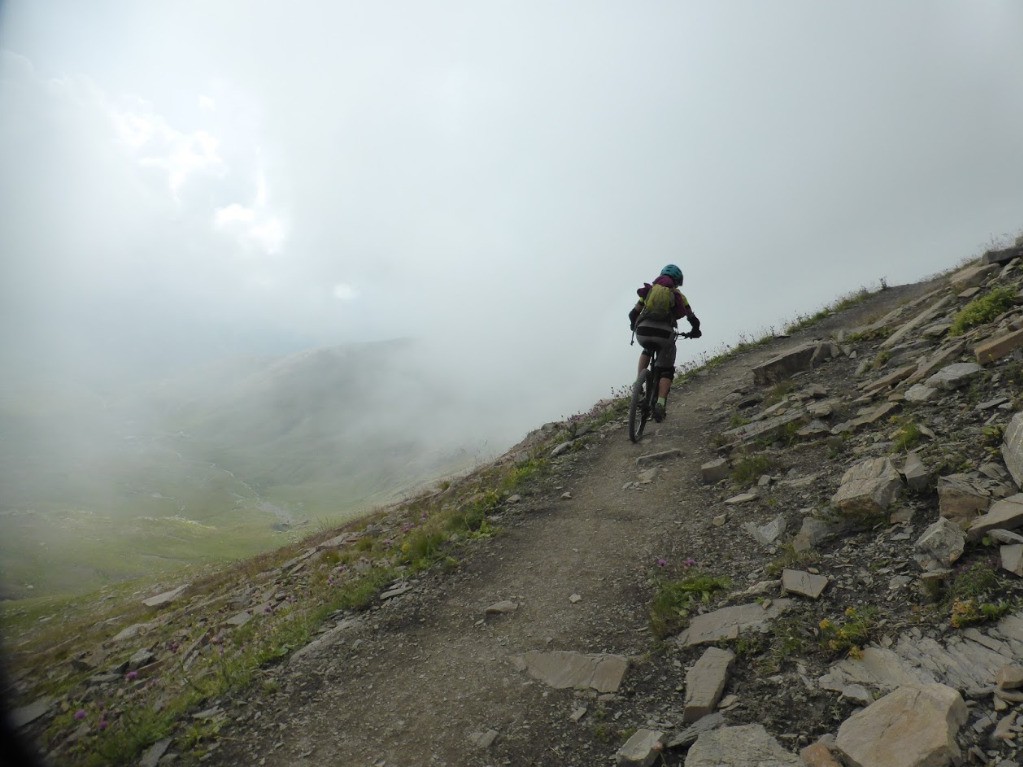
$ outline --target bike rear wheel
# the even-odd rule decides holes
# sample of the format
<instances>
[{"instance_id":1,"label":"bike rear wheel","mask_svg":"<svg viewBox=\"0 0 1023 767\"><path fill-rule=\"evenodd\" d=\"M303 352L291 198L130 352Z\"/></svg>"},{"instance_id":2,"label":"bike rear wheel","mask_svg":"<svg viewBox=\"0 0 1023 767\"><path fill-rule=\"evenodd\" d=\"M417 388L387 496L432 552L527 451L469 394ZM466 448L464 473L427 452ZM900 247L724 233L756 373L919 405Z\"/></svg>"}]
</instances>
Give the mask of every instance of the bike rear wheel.
<instances>
[{"instance_id":1,"label":"bike rear wheel","mask_svg":"<svg viewBox=\"0 0 1023 767\"><path fill-rule=\"evenodd\" d=\"M634 443L639 441L642 436L647 420L651 417L650 400L650 393L652 389L652 373L648 369L643 375L639 376L633 386L628 419L629 438Z\"/></svg>"}]
</instances>

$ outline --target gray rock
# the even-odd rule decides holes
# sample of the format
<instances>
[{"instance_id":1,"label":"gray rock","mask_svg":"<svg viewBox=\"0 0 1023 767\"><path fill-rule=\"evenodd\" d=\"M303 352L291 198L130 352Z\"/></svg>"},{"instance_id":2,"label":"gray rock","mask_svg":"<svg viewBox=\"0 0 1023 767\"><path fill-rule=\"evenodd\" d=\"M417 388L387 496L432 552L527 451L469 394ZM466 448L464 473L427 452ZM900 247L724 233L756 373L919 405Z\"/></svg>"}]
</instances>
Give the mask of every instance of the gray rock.
<instances>
[{"instance_id":1,"label":"gray rock","mask_svg":"<svg viewBox=\"0 0 1023 767\"><path fill-rule=\"evenodd\" d=\"M1001 450L1004 461L1018 488L1023 489L1023 412L1017 412L1010 421L1004 432Z\"/></svg>"},{"instance_id":2,"label":"gray rock","mask_svg":"<svg viewBox=\"0 0 1023 767\"><path fill-rule=\"evenodd\" d=\"M682 450L677 448L673 448L667 450L641 456L636 459L636 465L639 467L649 466L655 464L661 463L665 461L679 458L683 455Z\"/></svg>"},{"instance_id":3,"label":"gray rock","mask_svg":"<svg viewBox=\"0 0 1023 767\"><path fill-rule=\"evenodd\" d=\"M802 761L794 754L787 751L759 724L722 728L701 734L690 748L685 760L685 767L802 767Z\"/></svg>"},{"instance_id":4,"label":"gray rock","mask_svg":"<svg viewBox=\"0 0 1023 767\"><path fill-rule=\"evenodd\" d=\"M799 407L792 411L769 419L748 424L722 432L722 438L729 444L735 445L761 439L772 440L782 435L791 424L799 425L808 421L808 413Z\"/></svg>"},{"instance_id":5,"label":"gray rock","mask_svg":"<svg viewBox=\"0 0 1023 767\"><path fill-rule=\"evenodd\" d=\"M1002 568L1018 576L1023 576L1023 544L1009 544L1000 547L1000 558Z\"/></svg>"},{"instance_id":6,"label":"gray rock","mask_svg":"<svg viewBox=\"0 0 1023 767\"><path fill-rule=\"evenodd\" d=\"M1023 535L1009 531L998 529L993 529L988 532L987 536L993 540L993 541L1004 544L1012 544L1023 543Z\"/></svg>"},{"instance_id":7,"label":"gray rock","mask_svg":"<svg viewBox=\"0 0 1023 767\"><path fill-rule=\"evenodd\" d=\"M470 734L469 738L471 743L476 747L484 750L490 748L496 740L499 734L497 730L490 729L484 732L477 732Z\"/></svg>"},{"instance_id":8,"label":"gray rock","mask_svg":"<svg viewBox=\"0 0 1023 767\"><path fill-rule=\"evenodd\" d=\"M574 441L570 440L560 444L553 449L550 454L550 457L554 458L563 455L571 449Z\"/></svg>"},{"instance_id":9,"label":"gray rock","mask_svg":"<svg viewBox=\"0 0 1023 767\"><path fill-rule=\"evenodd\" d=\"M986 489L975 482L968 475L956 474L938 478L937 487L939 502L939 512L941 516L952 520L965 530L969 527L975 518L987 510L990 503L990 494Z\"/></svg>"},{"instance_id":10,"label":"gray rock","mask_svg":"<svg viewBox=\"0 0 1023 767\"><path fill-rule=\"evenodd\" d=\"M782 353L764 363L753 368L754 383L759 386L773 384L790 377L796 373L811 369L814 356L819 346L815 343L810 343Z\"/></svg>"},{"instance_id":11,"label":"gray rock","mask_svg":"<svg viewBox=\"0 0 1023 767\"><path fill-rule=\"evenodd\" d=\"M915 404L923 403L932 399L937 393L937 389L921 384L915 384L905 391L904 397L906 401Z\"/></svg>"},{"instance_id":12,"label":"gray rock","mask_svg":"<svg viewBox=\"0 0 1023 767\"><path fill-rule=\"evenodd\" d=\"M151 745L144 753L139 763L139 767L157 767L162 757L169 747L172 740L171 738L165 738Z\"/></svg>"},{"instance_id":13,"label":"gray rock","mask_svg":"<svg viewBox=\"0 0 1023 767\"><path fill-rule=\"evenodd\" d=\"M628 667L628 660L625 656L608 654L585 654L567 651L538 652L534 651L512 657L513 664L534 678L557 689L575 688L580 689L593 689L603 693L616 692Z\"/></svg>"},{"instance_id":14,"label":"gray rock","mask_svg":"<svg viewBox=\"0 0 1023 767\"><path fill-rule=\"evenodd\" d=\"M145 633L149 630L159 625L159 622L155 621L154 622L134 624L126 628L110 639L110 643L117 643Z\"/></svg>"},{"instance_id":15,"label":"gray rock","mask_svg":"<svg viewBox=\"0 0 1023 767\"><path fill-rule=\"evenodd\" d=\"M53 697L42 697L27 705L13 710L9 715L11 723L15 728L20 728L46 715L52 708L54 701Z\"/></svg>"},{"instance_id":16,"label":"gray rock","mask_svg":"<svg viewBox=\"0 0 1023 767\"><path fill-rule=\"evenodd\" d=\"M485 608L485 615L498 615L513 612L518 609L518 603L508 600L505 600L492 604Z\"/></svg>"},{"instance_id":17,"label":"gray rock","mask_svg":"<svg viewBox=\"0 0 1023 767\"><path fill-rule=\"evenodd\" d=\"M150 607L162 606L173 602L185 592L188 587L188 583L176 588L143 600L143 604Z\"/></svg>"},{"instance_id":18,"label":"gray rock","mask_svg":"<svg viewBox=\"0 0 1023 767\"><path fill-rule=\"evenodd\" d=\"M764 631L767 624L792 606L791 600L778 599L770 602L768 606L755 603L727 607L708 613L695 616L687 629L679 634L676 641L682 646L691 646L724 640L737 638L741 632L749 630Z\"/></svg>"},{"instance_id":19,"label":"gray rock","mask_svg":"<svg viewBox=\"0 0 1023 767\"><path fill-rule=\"evenodd\" d=\"M919 456L916 452L912 452L907 455L905 464L902 473L909 488L915 492L922 492L927 490L933 481L933 475L926 467Z\"/></svg>"},{"instance_id":20,"label":"gray rock","mask_svg":"<svg viewBox=\"0 0 1023 767\"><path fill-rule=\"evenodd\" d=\"M708 484L712 484L727 478L730 476L731 470L728 460L725 458L721 458L706 463L701 466L701 471L702 481Z\"/></svg>"},{"instance_id":21,"label":"gray rock","mask_svg":"<svg viewBox=\"0 0 1023 767\"><path fill-rule=\"evenodd\" d=\"M961 291L973 287L980 287L991 277L1000 272L999 264L992 262L985 262L979 265L969 265L953 274L949 279L950 287L954 290Z\"/></svg>"},{"instance_id":22,"label":"gray rock","mask_svg":"<svg viewBox=\"0 0 1023 767\"><path fill-rule=\"evenodd\" d=\"M995 502L986 513L974 519L970 525L967 534L970 540L974 541L979 540L990 531L995 529L1008 530L1013 530L1023 526L1023 494L1016 494Z\"/></svg>"},{"instance_id":23,"label":"gray rock","mask_svg":"<svg viewBox=\"0 0 1023 767\"><path fill-rule=\"evenodd\" d=\"M683 730L671 736L664 745L668 749L672 749L690 745L702 734L721 727L725 722L723 714L716 712L702 718Z\"/></svg>"},{"instance_id":24,"label":"gray rock","mask_svg":"<svg viewBox=\"0 0 1023 767\"><path fill-rule=\"evenodd\" d=\"M1023 666L1013 664L1006 666L999 670L996 679L996 683L999 689L1006 690L1015 690L1023 687Z\"/></svg>"},{"instance_id":25,"label":"gray rock","mask_svg":"<svg viewBox=\"0 0 1023 767\"><path fill-rule=\"evenodd\" d=\"M792 545L795 551L800 552L808 550L829 539L839 534L845 529L845 525L840 523L832 523L812 516L808 516L803 518L800 530L792 540Z\"/></svg>"},{"instance_id":26,"label":"gray rock","mask_svg":"<svg viewBox=\"0 0 1023 767\"><path fill-rule=\"evenodd\" d=\"M943 767L961 758L955 735L968 718L968 708L957 690L939 684L901 687L853 715L840 726L836 740L836 750L853 764L875 767Z\"/></svg>"},{"instance_id":27,"label":"gray rock","mask_svg":"<svg viewBox=\"0 0 1023 767\"><path fill-rule=\"evenodd\" d=\"M638 729L616 753L616 764L620 767L651 767L661 753L663 745L664 733L659 731L646 729Z\"/></svg>"},{"instance_id":28,"label":"gray rock","mask_svg":"<svg viewBox=\"0 0 1023 767\"><path fill-rule=\"evenodd\" d=\"M925 570L946 568L959 559L965 549L966 535L956 523L946 518L942 517L929 526L915 543L914 547L919 553L917 560Z\"/></svg>"},{"instance_id":29,"label":"gray rock","mask_svg":"<svg viewBox=\"0 0 1023 767\"><path fill-rule=\"evenodd\" d=\"M844 687L841 692L841 697L859 705L867 706L874 702L874 696L863 686L859 684L851 684Z\"/></svg>"},{"instance_id":30,"label":"gray rock","mask_svg":"<svg viewBox=\"0 0 1023 767\"><path fill-rule=\"evenodd\" d=\"M940 299L897 329L881 343L881 348L888 349L898 344L918 327L933 320L951 304L953 299L950 295Z\"/></svg>"},{"instance_id":31,"label":"gray rock","mask_svg":"<svg viewBox=\"0 0 1023 767\"><path fill-rule=\"evenodd\" d=\"M154 653L147 648L142 648L132 655L128 662L128 669L135 670L151 663L156 657Z\"/></svg>"},{"instance_id":32,"label":"gray rock","mask_svg":"<svg viewBox=\"0 0 1023 767\"><path fill-rule=\"evenodd\" d=\"M748 492L733 496L725 500L724 503L731 505L736 505L750 502L759 499L759 494L755 492Z\"/></svg>"},{"instance_id":33,"label":"gray rock","mask_svg":"<svg viewBox=\"0 0 1023 767\"><path fill-rule=\"evenodd\" d=\"M782 575L782 587L784 592L797 594L814 599L819 597L828 584L828 579L823 576L792 569L784 569Z\"/></svg>"},{"instance_id":34,"label":"gray rock","mask_svg":"<svg viewBox=\"0 0 1023 767\"><path fill-rule=\"evenodd\" d=\"M1017 245L1006 249L996 250L989 250L983 255L981 260L984 265L994 264L1003 265L1007 264L1016 258L1023 256L1023 247L1019 247L1020 243L1017 243Z\"/></svg>"},{"instance_id":35,"label":"gray rock","mask_svg":"<svg viewBox=\"0 0 1023 767\"><path fill-rule=\"evenodd\" d=\"M730 673L735 656L731 651L712 647L707 649L686 675L685 696L683 722L692 723L713 712L722 695Z\"/></svg>"},{"instance_id":36,"label":"gray rock","mask_svg":"<svg viewBox=\"0 0 1023 767\"><path fill-rule=\"evenodd\" d=\"M242 611L232 616L225 621L225 624L230 626L237 627L243 626L251 620L253 616L247 611Z\"/></svg>"},{"instance_id":37,"label":"gray rock","mask_svg":"<svg viewBox=\"0 0 1023 767\"><path fill-rule=\"evenodd\" d=\"M843 474L839 489L831 499L831 503L845 514L854 514L880 515L885 513L897 494L902 485L901 477L888 458L871 458L854 465Z\"/></svg>"},{"instance_id":38,"label":"gray rock","mask_svg":"<svg viewBox=\"0 0 1023 767\"><path fill-rule=\"evenodd\" d=\"M927 379L926 386L941 390L952 390L965 386L978 377L984 375L984 368L976 363L955 363L945 367Z\"/></svg>"},{"instance_id":39,"label":"gray rock","mask_svg":"<svg viewBox=\"0 0 1023 767\"><path fill-rule=\"evenodd\" d=\"M781 536L785 531L787 524L785 517L779 514L775 519L763 526L758 526L753 523L746 523L744 527L754 538L761 546L768 546L774 544Z\"/></svg>"}]
</instances>

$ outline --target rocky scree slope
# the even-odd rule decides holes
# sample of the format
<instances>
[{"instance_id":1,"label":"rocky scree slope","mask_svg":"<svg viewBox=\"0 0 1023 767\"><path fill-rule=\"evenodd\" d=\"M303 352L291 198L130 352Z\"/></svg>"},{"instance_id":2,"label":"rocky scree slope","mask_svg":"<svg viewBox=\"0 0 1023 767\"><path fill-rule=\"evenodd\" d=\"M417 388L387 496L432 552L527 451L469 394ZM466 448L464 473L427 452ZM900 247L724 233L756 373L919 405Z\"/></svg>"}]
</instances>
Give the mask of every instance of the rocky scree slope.
<instances>
[{"instance_id":1,"label":"rocky scree slope","mask_svg":"<svg viewBox=\"0 0 1023 767\"><path fill-rule=\"evenodd\" d=\"M182 586L148 598L135 617L118 613L105 631L58 650L23 641L50 661L46 677L60 693L37 698L15 714L58 763L86 761L112 729L137 738L113 756L143 753L142 763L377 764L822 764L875 765L1016 764L1023 634L1020 598L1023 454L1021 254L1010 249L930 283L881 292L854 309L693 372L676 385L668 419L638 447L625 441L620 401L603 405L587 420L544 427L492 468L506 473L475 478L385 511L355 527L310 540L285 563L253 562L241 575ZM251 666L232 661L234 651L266 641L261 627L302 612L302 600L357 573L371 591L365 599L304 620L290 642L279 639ZM461 534L438 537L448 567L423 568L411 553L430 513L447 507L474 517ZM176 709L171 691L176 668L200 692ZM24 699L46 690L37 668L16 679Z\"/></svg>"}]
</instances>

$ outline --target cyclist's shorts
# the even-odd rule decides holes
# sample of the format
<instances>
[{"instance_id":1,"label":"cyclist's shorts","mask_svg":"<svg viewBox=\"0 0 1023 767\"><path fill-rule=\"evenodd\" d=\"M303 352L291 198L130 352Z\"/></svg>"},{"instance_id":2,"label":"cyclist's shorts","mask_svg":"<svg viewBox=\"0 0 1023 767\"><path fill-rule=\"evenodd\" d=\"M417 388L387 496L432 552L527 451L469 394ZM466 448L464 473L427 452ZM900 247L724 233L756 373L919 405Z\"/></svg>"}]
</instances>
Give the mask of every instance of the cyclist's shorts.
<instances>
[{"instance_id":1,"label":"cyclist's shorts","mask_svg":"<svg viewBox=\"0 0 1023 767\"><path fill-rule=\"evenodd\" d=\"M636 329L636 340L648 351L658 350L657 367L661 369L673 369L675 365L676 351L676 345L673 336L673 330L671 326L656 324L640 324Z\"/></svg>"}]
</instances>

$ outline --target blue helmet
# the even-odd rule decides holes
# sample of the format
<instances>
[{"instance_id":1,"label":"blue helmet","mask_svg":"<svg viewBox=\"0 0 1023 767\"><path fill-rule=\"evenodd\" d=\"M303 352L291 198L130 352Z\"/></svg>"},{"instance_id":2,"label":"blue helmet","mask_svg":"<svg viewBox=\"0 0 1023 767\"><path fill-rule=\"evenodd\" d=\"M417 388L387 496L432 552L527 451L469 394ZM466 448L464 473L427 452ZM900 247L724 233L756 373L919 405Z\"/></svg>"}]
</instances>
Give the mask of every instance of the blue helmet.
<instances>
[{"instance_id":1,"label":"blue helmet","mask_svg":"<svg viewBox=\"0 0 1023 767\"><path fill-rule=\"evenodd\" d=\"M673 264L669 264L661 270L661 276L668 276L675 282L676 286L681 286L683 283L683 275L679 267Z\"/></svg>"}]
</instances>

